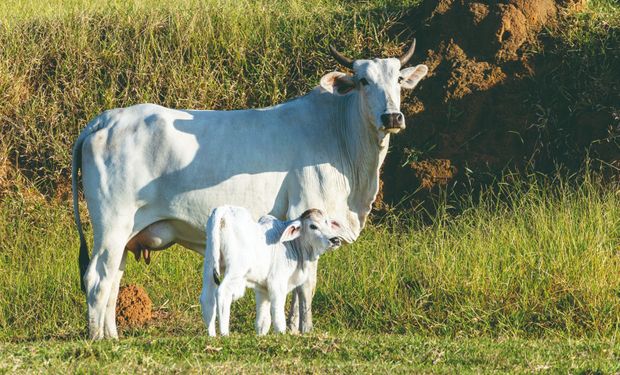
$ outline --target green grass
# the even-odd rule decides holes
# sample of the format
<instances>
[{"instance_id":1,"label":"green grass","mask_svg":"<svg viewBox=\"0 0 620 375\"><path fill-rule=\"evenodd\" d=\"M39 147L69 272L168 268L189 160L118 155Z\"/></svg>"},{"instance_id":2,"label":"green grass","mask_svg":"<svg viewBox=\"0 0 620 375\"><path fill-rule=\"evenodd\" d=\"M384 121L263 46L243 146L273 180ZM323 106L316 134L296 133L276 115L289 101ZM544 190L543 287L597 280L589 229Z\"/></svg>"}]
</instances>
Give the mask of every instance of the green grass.
<instances>
[{"instance_id":1,"label":"green grass","mask_svg":"<svg viewBox=\"0 0 620 375\"><path fill-rule=\"evenodd\" d=\"M358 331L372 333L424 333L429 335L542 337L552 335L609 337L617 333L620 314L620 191L617 186L588 178L578 180L506 177L497 190L484 192L476 199L468 194L440 202L430 224L423 215L391 213L366 229L359 240L321 258L318 289L313 304L319 329L335 332ZM84 299L79 289L77 266L77 241L68 205L59 205L13 196L3 200L0 209L0 237L11 240L0 243L0 339L35 339L49 337L81 337L85 335ZM198 300L201 284L201 257L189 251L174 248L157 254L150 266L129 259L124 282L145 285L157 309L163 307L175 313L176 333L198 333L203 331ZM233 332L251 333L254 312L251 292L234 307Z\"/></svg>"},{"instance_id":2,"label":"green grass","mask_svg":"<svg viewBox=\"0 0 620 375\"><path fill-rule=\"evenodd\" d=\"M0 371L68 373L74 371L105 373L181 372L286 373L409 373L413 372L452 373L530 373L534 372L555 373L612 373L620 371L620 346L612 340L527 340L519 338L432 338L416 335L369 335L348 333L336 335L328 334L316 334L301 336L277 336L259 337L244 335L234 335L228 338L211 339L202 335L163 337L138 337L115 342L64 341L58 340L18 343L0 343Z\"/></svg>"}]
</instances>

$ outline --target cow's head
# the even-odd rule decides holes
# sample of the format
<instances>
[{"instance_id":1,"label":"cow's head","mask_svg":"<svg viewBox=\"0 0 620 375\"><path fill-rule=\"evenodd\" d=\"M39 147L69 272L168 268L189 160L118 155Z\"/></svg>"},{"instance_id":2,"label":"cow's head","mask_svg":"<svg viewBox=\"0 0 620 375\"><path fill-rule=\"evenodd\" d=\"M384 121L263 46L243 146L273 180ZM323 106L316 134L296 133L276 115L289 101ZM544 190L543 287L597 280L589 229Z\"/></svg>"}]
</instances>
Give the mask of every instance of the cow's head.
<instances>
[{"instance_id":1,"label":"cow's head","mask_svg":"<svg viewBox=\"0 0 620 375\"><path fill-rule=\"evenodd\" d=\"M406 128L404 116L400 110L400 88L413 89L428 72L427 66L422 64L412 67L401 69L411 58L415 49L415 39L406 54L399 58L376 59L370 60L353 60L344 56L331 45L330 50L333 57L341 64L353 70L355 75L350 75L340 72L331 72L322 77L320 85L326 90L336 95L348 95L357 92L362 100L361 110L364 117L379 131L386 133L397 133Z\"/></svg>"}]
</instances>

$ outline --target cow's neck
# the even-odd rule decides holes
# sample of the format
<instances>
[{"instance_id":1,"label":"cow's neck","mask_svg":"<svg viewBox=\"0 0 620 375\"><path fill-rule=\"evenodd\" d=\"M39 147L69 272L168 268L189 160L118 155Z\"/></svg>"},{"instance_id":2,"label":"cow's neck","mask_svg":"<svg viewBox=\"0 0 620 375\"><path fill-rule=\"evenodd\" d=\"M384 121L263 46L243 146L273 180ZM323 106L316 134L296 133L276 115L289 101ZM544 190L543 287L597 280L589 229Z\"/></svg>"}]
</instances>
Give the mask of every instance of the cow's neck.
<instances>
[{"instance_id":1,"label":"cow's neck","mask_svg":"<svg viewBox=\"0 0 620 375\"><path fill-rule=\"evenodd\" d=\"M389 144L389 134L379 135L370 120L363 115L361 97L356 93L342 97L335 97L336 102L334 115L338 120L331 123L336 124L337 137L340 143L341 166L349 181L351 191L348 200L349 210L356 214L359 228L352 228L357 238L371 209L379 188L379 172L388 150Z\"/></svg>"}]
</instances>

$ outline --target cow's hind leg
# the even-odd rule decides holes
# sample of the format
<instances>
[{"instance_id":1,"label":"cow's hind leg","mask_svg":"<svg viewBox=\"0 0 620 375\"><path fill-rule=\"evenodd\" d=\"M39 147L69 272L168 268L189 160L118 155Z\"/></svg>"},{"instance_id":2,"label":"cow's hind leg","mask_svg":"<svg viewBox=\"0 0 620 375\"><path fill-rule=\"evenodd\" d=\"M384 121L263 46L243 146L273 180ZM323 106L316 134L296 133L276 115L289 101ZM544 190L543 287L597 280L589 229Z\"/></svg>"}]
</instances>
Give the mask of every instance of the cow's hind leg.
<instances>
[{"instance_id":1,"label":"cow's hind leg","mask_svg":"<svg viewBox=\"0 0 620 375\"><path fill-rule=\"evenodd\" d=\"M106 314L110 300L115 299L111 311L115 311L115 302L118 291L118 284L122 275L121 268L125 252L125 245L130 234L125 230L118 230L114 231L108 231L102 236L95 235L92 257L88 266L85 277L86 294L87 298L89 335L91 339L99 339L116 333L116 320L108 318L115 313ZM108 328L105 330L106 317L108 321Z\"/></svg>"},{"instance_id":2,"label":"cow's hind leg","mask_svg":"<svg viewBox=\"0 0 620 375\"><path fill-rule=\"evenodd\" d=\"M104 329L104 333L105 337L114 338L118 338L117 328L116 321L116 307L117 299L119 291L120 283L125 269L125 265L127 254L125 250L122 256L121 263L119 269L114 277L114 279L106 307L105 316Z\"/></svg>"}]
</instances>

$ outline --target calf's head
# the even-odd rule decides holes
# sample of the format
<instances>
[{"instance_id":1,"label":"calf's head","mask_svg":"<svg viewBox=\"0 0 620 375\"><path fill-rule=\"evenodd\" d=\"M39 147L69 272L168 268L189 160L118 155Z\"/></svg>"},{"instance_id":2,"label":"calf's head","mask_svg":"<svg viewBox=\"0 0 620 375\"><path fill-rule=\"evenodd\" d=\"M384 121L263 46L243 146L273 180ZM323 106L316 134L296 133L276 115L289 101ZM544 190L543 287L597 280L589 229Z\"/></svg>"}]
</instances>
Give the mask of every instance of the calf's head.
<instances>
[{"instance_id":1,"label":"calf's head","mask_svg":"<svg viewBox=\"0 0 620 375\"><path fill-rule=\"evenodd\" d=\"M415 49L415 39L408 51L399 58L393 58L366 60L353 60L346 57L330 45L330 51L333 57L341 64L353 70L354 74L350 75L340 72L331 72L321 78L321 87L335 95L350 95L358 92L361 102L360 109L364 118L378 131L385 133L397 133L406 128L404 116L400 110L400 88L413 89L428 72L427 66L422 64L416 66L403 69L412 56Z\"/></svg>"},{"instance_id":2,"label":"calf's head","mask_svg":"<svg viewBox=\"0 0 620 375\"><path fill-rule=\"evenodd\" d=\"M284 242L299 239L303 248L313 252L313 256L319 256L328 250L340 246L342 241L338 234L340 230L340 226L336 221L332 220L324 213L320 210L316 209L309 209L303 213L300 217L292 221L283 232L279 241Z\"/></svg>"}]
</instances>

